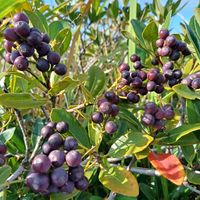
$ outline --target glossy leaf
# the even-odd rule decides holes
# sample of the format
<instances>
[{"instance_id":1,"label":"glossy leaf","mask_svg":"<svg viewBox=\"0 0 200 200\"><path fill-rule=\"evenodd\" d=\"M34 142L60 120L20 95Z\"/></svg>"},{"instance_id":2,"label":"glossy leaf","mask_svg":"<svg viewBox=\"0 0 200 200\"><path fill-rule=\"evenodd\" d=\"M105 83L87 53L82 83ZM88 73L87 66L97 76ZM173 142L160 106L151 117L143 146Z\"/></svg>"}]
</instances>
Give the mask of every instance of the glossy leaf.
<instances>
[{"instance_id":1,"label":"glossy leaf","mask_svg":"<svg viewBox=\"0 0 200 200\"><path fill-rule=\"evenodd\" d=\"M181 149L184 156L184 157L189 164L192 165L192 163L195 157L195 151L193 146L191 145L189 146L182 146Z\"/></svg>"},{"instance_id":2,"label":"glossy leaf","mask_svg":"<svg viewBox=\"0 0 200 200\"><path fill-rule=\"evenodd\" d=\"M108 169L103 169L101 170L99 175L99 179L103 185L109 189L113 192L114 192L128 196L136 197L139 193L139 189L138 184L136 179L131 172L121 167L111 167Z\"/></svg>"},{"instance_id":3,"label":"glossy leaf","mask_svg":"<svg viewBox=\"0 0 200 200\"><path fill-rule=\"evenodd\" d=\"M0 167L0 185L4 184L4 183L9 176L10 176L11 172L11 167L6 165L2 167Z\"/></svg>"},{"instance_id":4,"label":"glossy leaf","mask_svg":"<svg viewBox=\"0 0 200 200\"><path fill-rule=\"evenodd\" d=\"M26 109L39 107L45 104L46 103L46 99L42 98L37 98L37 99L33 96L27 93L11 93L9 94L0 94L0 105L13 108L22 109Z\"/></svg>"},{"instance_id":5,"label":"glossy leaf","mask_svg":"<svg viewBox=\"0 0 200 200\"><path fill-rule=\"evenodd\" d=\"M81 192L75 189L72 193L67 194L63 193L52 193L50 196L50 200L68 200L73 198L73 197L77 196L78 192L79 193Z\"/></svg>"},{"instance_id":6,"label":"glossy leaf","mask_svg":"<svg viewBox=\"0 0 200 200\"><path fill-rule=\"evenodd\" d=\"M85 86L90 92L93 96L94 97L95 97L104 89L106 81L106 78L104 72L98 67L94 66L90 68L87 74L87 77Z\"/></svg>"},{"instance_id":7,"label":"glossy leaf","mask_svg":"<svg viewBox=\"0 0 200 200\"><path fill-rule=\"evenodd\" d=\"M143 23L138 20L133 19L132 21L131 19L131 23L133 27L135 33L138 39L143 43L144 43L142 36L142 32L143 32L145 27Z\"/></svg>"},{"instance_id":8,"label":"glossy leaf","mask_svg":"<svg viewBox=\"0 0 200 200\"><path fill-rule=\"evenodd\" d=\"M63 25L61 21L52 21L54 22L50 23L49 28L49 35L52 40L55 39L55 38L59 31L61 31L63 29Z\"/></svg>"},{"instance_id":9,"label":"glossy leaf","mask_svg":"<svg viewBox=\"0 0 200 200\"><path fill-rule=\"evenodd\" d=\"M168 29L170 25L172 13L172 11L169 11L164 22L162 26L162 29Z\"/></svg>"},{"instance_id":10,"label":"glossy leaf","mask_svg":"<svg viewBox=\"0 0 200 200\"><path fill-rule=\"evenodd\" d=\"M200 101L198 100L187 100L186 103L186 109L187 113L188 121L190 124L195 123L196 123L200 122Z\"/></svg>"},{"instance_id":11,"label":"glossy leaf","mask_svg":"<svg viewBox=\"0 0 200 200\"><path fill-rule=\"evenodd\" d=\"M71 135L75 137L78 141L79 143L88 148L92 147L91 146L88 135L86 131L81 125L77 119L70 113L69 113L63 109L53 109L51 113L51 120L55 122L64 121L68 123L69 125L69 131Z\"/></svg>"},{"instance_id":12,"label":"glossy leaf","mask_svg":"<svg viewBox=\"0 0 200 200\"><path fill-rule=\"evenodd\" d=\"M121 157L129 155L143 151L143 150L149 146L149 145L153 140L153 139L150 135L139 133L141 132L137 132L133 131L135 132L130 132L122 136L118 139L116 141L111 147L108 153L109 156L116 157Z\"/></svg>"},{"instance_id":13,"label":"glossy leaf","mask_svg":"<svg viewBox=\"0 0 200 200\"><path fill-rule=\"evenodd\" d=\"M177 157L171 154L167 153L161 153L159 154L152 152L150 154L149 152L148 158L150 162L156 170L158 170L159 173L167 179L177 185L181 185L183 183L185 175L184 169L181 163Z\"/></svg>"},{"instance_id":14,"label":"glossy leaf","mask_svg":"<svg viewBox=\"0 0 200 200\"><path fill-rule=\"evenodd\" d=\"M16 128L14 127L12 128L10 128L0 133L0 143L7 143L13 136Z\"/></svg>"},{"instance_id":15,"label":"glossy leaf","mask_svg":"<svg viewBox=\"0 0 200 200\"><path fill-rule=\"evenodd\" d=\"M188 181L189 182L193 184L200 185L200 174L196 171L188 170L187 168L186 172Z\"/></svg>"}]
</instances>

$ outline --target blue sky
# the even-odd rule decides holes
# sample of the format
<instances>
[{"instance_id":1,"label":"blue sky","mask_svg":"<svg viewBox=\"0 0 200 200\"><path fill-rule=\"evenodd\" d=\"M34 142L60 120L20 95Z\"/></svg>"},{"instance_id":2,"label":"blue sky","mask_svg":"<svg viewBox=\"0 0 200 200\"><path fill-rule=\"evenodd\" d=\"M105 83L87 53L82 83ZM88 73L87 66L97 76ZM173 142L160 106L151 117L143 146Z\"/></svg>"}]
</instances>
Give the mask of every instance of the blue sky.
<instances>
[{"instance_id":1,"label":"blue sky","mask_svg":"<svg viewBox=\"0 0 200 200\"><path fill-rule=\"evenodd\" d=\"M198 0L182 0L181 3L181 5L183 5L187 2L189 2L185 7L183 10L181 10L179 14L175 16L174 17L170 26L172 29L173 27L173 31L179 32L180 28L179 24L181 23L179 22L183 22L183 19L187 21L190 19L194 12L194 8L198 5ZM138 4L139 2L142 7L143 7L146 2L150 3L153 1L151 0L137 0ZM55 0L43 0L48 4L53 5L55 4ZM163 6L166 1L167 0L162 0ZM122 2L122 0L119 0L119 2ZM176 0L174 0L175 3Z\"/></svg>"}]
</instances>

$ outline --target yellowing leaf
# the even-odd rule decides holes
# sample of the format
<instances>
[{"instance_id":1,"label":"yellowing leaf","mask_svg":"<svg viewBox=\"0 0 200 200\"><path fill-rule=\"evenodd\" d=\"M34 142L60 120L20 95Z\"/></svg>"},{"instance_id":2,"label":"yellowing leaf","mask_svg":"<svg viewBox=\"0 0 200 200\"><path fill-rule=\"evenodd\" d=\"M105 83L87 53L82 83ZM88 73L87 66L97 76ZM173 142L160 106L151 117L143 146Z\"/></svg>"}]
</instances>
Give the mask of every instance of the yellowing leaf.
<instances>
[{"instance_id":1,"label":"yellowing leaf","mask_svg":"<svg viewBox=\"0 0 200 200\"><path fill-rule=\"evenodd\" d=\"M134 197L138 196L139 192L139 187L136 179L133 174L129 171L121 167L112 167L108 169L102 169L99 175L99 179L103 185L112 191L123 195Z\"/></svg>"}]
</instances>

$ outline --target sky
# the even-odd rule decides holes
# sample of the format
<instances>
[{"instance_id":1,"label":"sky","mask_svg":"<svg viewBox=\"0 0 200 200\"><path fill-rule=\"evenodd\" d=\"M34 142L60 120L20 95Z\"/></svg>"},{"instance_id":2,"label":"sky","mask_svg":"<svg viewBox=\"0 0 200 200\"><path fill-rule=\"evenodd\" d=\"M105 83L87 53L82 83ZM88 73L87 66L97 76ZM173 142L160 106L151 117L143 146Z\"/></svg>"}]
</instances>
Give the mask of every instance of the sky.
<instances>
[{"instance_id":1,"label":"sky","mask_svg":"<svg viewBox=\"0 0 200 200\"><path fill-rule=\"evenodd\" d=\"M173 30L171 31L179 32L180 28L180 22L184 22L182 21L184 20L188 22L191 17L194 13L194 8L197 7L198 3L199 0L182 0L181 3L181 5L184 5L187 1L188 3L176 16L174 16L170 26ZM144 7L145 3L150 3L153 1L151 0L137 0L138 4L139 2L141 6ZM53 5L55 4L55 0L43 0L48 4ZM166 1L167 0L161 0L163 4L164 5ZM122 2L122 0L119 0L119 2ZM176 1L178 0L174 0L174 2ZM111 1L113 0L109 0Z\"/></svg>"}]
</instances>

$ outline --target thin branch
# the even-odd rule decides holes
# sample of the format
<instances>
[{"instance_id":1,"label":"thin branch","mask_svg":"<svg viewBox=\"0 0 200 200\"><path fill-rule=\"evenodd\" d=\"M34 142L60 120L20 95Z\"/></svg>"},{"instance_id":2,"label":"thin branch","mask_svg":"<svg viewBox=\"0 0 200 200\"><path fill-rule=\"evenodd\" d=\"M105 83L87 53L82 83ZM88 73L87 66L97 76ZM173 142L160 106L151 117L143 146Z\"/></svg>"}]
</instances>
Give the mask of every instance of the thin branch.
<instances>
[{"instance_id":1,"label":"thin branch","mask_svg":"<svg viewBox=\"0 0 200 200\"><path fill-rule=\"evenodd\" d=\"M85 104L81 104L71 109L68 109L65 111L69 112L73 112L77 110L85 107Z\"/></svg>"},{"instance_id":2,"label":"thin branch","mask_svg":"<svg viewBox=\"0 0 200 200\"><path fill-rule=\"evenodd\" d=\"M200 190L197 189L188 184L188 182L184 182L183 185L192 191L200 195Z\"/></svg>"},{"instance_id":3,"label":"thin branch","mask_svg":"<svg viewBox=\"0 0 200 200\"><path fill-rule=\"evenodd\" d=\"M50 121L50 118L44 106L41 106L41 109L47 121Z\"/></svg>"}]
</instances>

